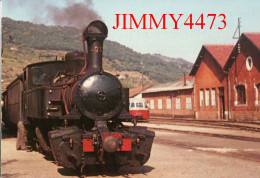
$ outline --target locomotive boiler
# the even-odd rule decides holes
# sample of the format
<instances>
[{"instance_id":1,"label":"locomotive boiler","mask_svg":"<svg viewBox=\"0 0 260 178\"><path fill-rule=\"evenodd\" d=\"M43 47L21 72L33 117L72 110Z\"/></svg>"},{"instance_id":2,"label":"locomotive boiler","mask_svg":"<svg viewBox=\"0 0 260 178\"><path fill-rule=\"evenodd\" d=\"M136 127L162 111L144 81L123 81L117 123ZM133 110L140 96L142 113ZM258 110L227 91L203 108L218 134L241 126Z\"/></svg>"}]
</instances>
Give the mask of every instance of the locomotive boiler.
<instances>
[{"instance_id":1,"label":"locomotive boiler","mask_svg":"<svg viewBox=\"0 0 260 178\"><path fill-rule=\"evenodd\" d=\"M25 144L27 149L37 149L47 154L51 154L57 164L66 168L81 169L87 165L107 165L112 168L118 168L123 165L136 166L140 166L146 163L150 157L151 149L155 133L149 130L145 127L133 126L131 127L123 125L121 118L130 116L127 111L129 101L128 90L124 89L117 77L104 71L102 67L103 43L107 36L108 30L105 24L100 21L94 21L88 25L82 34L83 47L84 53L80 52L73 52L66 54L64 61L50 61L31 64L25 67L23 73L16 78L7 88L3 95L4 104L3 109L3 121L10 127L18 125L18 133L24 133L22 143ZM88 54L85 50L85 41L87 41Z\"/></svg>"}]
</instances>

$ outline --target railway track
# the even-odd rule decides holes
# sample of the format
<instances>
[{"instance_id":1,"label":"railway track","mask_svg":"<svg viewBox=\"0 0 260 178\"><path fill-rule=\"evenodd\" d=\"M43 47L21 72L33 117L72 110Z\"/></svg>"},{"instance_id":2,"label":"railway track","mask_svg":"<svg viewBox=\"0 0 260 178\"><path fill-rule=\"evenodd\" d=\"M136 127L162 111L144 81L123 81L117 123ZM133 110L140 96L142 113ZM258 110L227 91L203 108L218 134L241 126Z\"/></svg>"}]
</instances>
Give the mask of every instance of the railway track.
<instances>
[{"instance_id":1,"label":"railway track","mask_svg":"<svg viewBox=\"0 0 260 178\"><path fill-rule=\"evenodd\" d=\"M169 132L185 134L196 135L202 136L215 137L229 139L244 141L256 142L258 143L260 142L260 138L256 138L244 136L231 135L225 134L209 133L198 132L192 131L173 130L167 129L155 128L151 128L151 130L158 131L156 130L161 131L165 131Z\"/></svg>"},{"instance_id":2,"label":"railway track","mask_svg":"<svg viewBox=\"0 0 260 178\"><path fill-rule=\"evenodd\" d=\"M154 118L150 118L148 121L149 123L160 124L178 125L195 126L203 127L222 128L227 128L239 130L245 130L249 131L260 132L260 123L239 122L223 121L208 121L202 120L184 119L178 119Z\"/></svg>"}]
</instances>

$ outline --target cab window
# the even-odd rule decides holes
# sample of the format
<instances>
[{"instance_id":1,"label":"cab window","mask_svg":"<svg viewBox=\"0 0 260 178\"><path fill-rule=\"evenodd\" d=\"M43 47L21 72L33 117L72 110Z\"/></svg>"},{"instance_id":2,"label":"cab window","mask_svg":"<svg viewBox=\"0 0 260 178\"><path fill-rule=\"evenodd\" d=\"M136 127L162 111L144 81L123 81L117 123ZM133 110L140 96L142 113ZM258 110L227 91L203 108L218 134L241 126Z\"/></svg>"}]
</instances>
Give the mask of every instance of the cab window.
<instances>
[{"instance_id":1,"label":"cab window","mask_svg":"<svg viewBox=\"0 0 260 178\"><path fill-rule=\"evenodd\" d=\"M48 82L47 79L47 74L44 73L44 69L42 68L33 68L32 71L32 84L35 85L42 85L47 83Z\"/></svg>"}]
</instances>

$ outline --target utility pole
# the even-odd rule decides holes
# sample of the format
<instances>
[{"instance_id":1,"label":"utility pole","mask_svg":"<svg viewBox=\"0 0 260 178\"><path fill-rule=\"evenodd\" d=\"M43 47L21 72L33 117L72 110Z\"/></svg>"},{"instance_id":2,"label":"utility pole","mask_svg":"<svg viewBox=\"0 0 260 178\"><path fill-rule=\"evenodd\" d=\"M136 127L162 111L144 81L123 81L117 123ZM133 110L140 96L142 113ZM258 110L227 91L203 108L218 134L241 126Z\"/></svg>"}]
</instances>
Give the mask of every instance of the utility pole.
<instances>
[{"instance_id":1,"label":"utility pole","mask_svg":"<svg viewBox=\"0 0 260 178\"><path fill-rule=\"evenodd\" d=\"M238 21L238 25L234 33L233 38L234 39L238 39L238 46L237 48L239 54L241 50L240 36L241 34L240 30L241 26L241 22L240 19L241 19L239 16ZM229 121L230 117L230 104L231 106L230 102L231 104L230 95L231 91L230 90L230 84L229 80L230 80L228 72L227 73L227 92L228 108L228 118L227 118ZM237 61L235 58L235 77L234 75L235 80L235 84L239 83L238 82L237 77ZM238 37L234 36L237 34L238 31Z\"/></svg>"},{"instance_id":2,"label":"utility pole","mask_svg":"<svg viewBox=\"0 0 260 178\"><path fill-rule=\"evenodd\" d=\"M184 79L184 86L188 85L186 83L186 75L185 71L183 71Z\"/></svg>"},{"instance_id":3,"label":"utility pole","mask_svg":"<svg viewBox=\"0 0 260 178\"><path fill-rule=\"evenodd\" d=\"M241 51L240 35L240 33L241 24L240 19L241 19L239 16L238 21L238 25L233 36L233 39L238 39L238 46L237 49L239 54ZM235 59L235 81L237 84L237 64ZM234 36L237 34L238 31L238 37Z\"/></svg>"},{"instance_id":4,"label":"utility pole","mask_svg":"<svg viewBox=\"0 0 260 178\"><path fill-rule=\"evenodd\" d=\"M241 19L239 16L238 21L238 25L234 33L233 38L234 39L239 39L240 35L240 29L241 25L239 24L241 24L240 19ZM238 37L235 36L238 31Z\"/></svg>"},{"instance_id":5,"label":"utility pole","mask_svg":"<svg viewBox=\"0 0 260 178\"><path fill-rule=\"evenodd\" d=\"M240 37L241 33L240 35L241 22L240 19L241 19L239 16L238 21L238 25L234 33L233 38L234 39L238 39L238 52L239 54L241 50ZM235 36L238 31L238 37Z\"/></svg>"},{"instance_id":6,"label":"utility pole","mask_svg":"<svg viewBox=\"0 0 260 178\"><path fill-rule=\"evenodd\" d=\"M141 62L141 72L142 76L141 81L142 91L143 89L143 67L144 69L143 63L143 59Z\"/></svg>"}]
</instances>

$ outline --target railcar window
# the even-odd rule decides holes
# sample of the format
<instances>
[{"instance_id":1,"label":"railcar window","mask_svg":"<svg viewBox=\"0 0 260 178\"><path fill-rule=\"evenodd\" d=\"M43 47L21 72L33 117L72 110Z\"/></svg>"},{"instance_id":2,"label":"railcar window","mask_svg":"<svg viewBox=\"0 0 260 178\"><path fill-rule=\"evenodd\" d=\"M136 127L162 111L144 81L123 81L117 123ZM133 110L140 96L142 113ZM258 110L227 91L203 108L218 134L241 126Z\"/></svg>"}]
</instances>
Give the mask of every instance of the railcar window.
<instances>
[{"instance_id":1,"label":"railcar window","mask_svg":"<svg viewBox=\"0 0 260 178\"><path fill-rule=\"evenodd\" d=\"M47 81L47 76L44 72L44 69L42 68L33 68L32 71L32 81L33 85L42 85L46 83L47 82L46 79Z\"/></svg>"},{"instance_id":2,"label":"railcar window","mask_svg":"<svg viewBox=\"0 0 260 178\"><path fill-rule=\"evenodd\" d=\"M27 84L26 86L27 82L26 75L26 71L25 69L23 79L24 83L23 87L25 88L23 88L25 91Z\"/></svg>"},{"instance_id":3,"label":"railcar window","mask_svg":"<svg viewBox=\"0 0 260 178\"><path fill-rule=\"evenodd\" d=\"M139 108L143 108L143 103L139 102L137 104L136 102L136 107Z\"/></svg>"},{"instance_id":4,"label":"railcar window","mask_svg":"<svg viewBox=\"0 0 260 178\"><path fill-rule=\"evenodd\" d=\"M135 107L135 103L131 103L130 107L133 108Z\"/></svg>"},{"instance_id":5,"label":"railcar window","mask_svg":"<svg viewBox=\"0 0 260 178\"><path fill-rule=\"evenodd\" d=\"M145 108L148 108L148 104L149 103L145 102L144 103Z\"/></svg>"}]
</instances>

